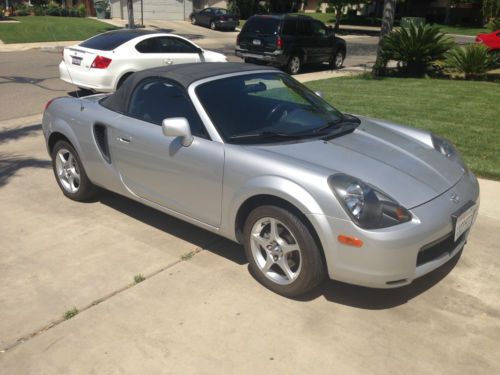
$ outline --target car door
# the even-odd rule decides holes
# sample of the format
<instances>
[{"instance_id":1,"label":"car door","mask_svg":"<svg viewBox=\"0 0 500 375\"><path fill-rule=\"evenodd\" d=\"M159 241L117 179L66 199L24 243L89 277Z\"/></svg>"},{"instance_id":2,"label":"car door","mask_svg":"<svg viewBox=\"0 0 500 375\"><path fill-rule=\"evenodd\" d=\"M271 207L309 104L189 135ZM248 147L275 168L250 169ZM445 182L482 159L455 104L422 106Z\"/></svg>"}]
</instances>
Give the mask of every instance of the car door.
<instances>
[{"instance_id":1,"label":"car door","mask_svg":"<svg viewBox=\"0 0 500 375\"><path fill-rule=\"evenodd\" d=\"M159 36L155 37L151 37L140 42L136 45L136 49L138 52L137 63L141 69L145 69L165 65L171 65L181 63L185 63L200 62L202 58L200 53L200 49L189 42L177 37L169 36Z\"/></svg>"},{"instance_id":2,"label":"car door","mask_svg":"<svg viewBox=\"0 0 500 375\"><path fill-rule=\"evenodd\" d=\"M313 19L312 24L312 30L313 36L315 40L315 54L314 52L316 62L322 62L329 61L334 52L334 38L333 33L329 31L325 25L321 22Z\"/></svg>"},{"instance_id":3,"label":"car door","mask_svg":"<svg viewBox=\"0 0 500 375\"><path fill-rule=\"evenodd\" d=\"M210 8L206 8L199 13L199 18L198 22L202 25L206 26L210 26L209 25L212 15L212 9Z\"/></svg>"},{"instance_id":4,"label":"car door","mask_svg":"<svg viewBox=\"0 0 500 375\"><path fill-rule=\"evenodd\" d=\"M317 60L316 54L316 48L315 39L312 34L312 26L310 20L306 18L299 18L298 29L297 43L305 54L307 59L307 63L314 62Z\"/></svg>"},{"instance_id":5,"label":"car door","mask_svg":"<svg viewBox=\"0 0 500 375\"><path fill-rule=\"evenodd\" d=\"M110 141L111 156L126 188L139 197L214 227L219 227L221 218L221 205L224 161L224 147L222 143L211 141L200 119L183 88L161 78L155 78L142 81L134 91L126 114L115 119L110 125L111 134ZM182 146L180 137L168 137L163 135L161 124L163 118L185 117L189 122L194 138L192 143L189 147Z\"/></svg>"}]
</instances>

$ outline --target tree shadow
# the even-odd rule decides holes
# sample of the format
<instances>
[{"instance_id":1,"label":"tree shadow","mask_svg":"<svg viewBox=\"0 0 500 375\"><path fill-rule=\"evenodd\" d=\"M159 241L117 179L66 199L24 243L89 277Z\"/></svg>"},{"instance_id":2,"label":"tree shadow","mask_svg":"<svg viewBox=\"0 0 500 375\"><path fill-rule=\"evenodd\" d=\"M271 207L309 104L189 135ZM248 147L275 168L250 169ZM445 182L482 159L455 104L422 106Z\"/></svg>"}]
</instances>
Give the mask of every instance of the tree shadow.
<instances>
[{"instance_id":1,"label":"tree shadow","mask_svg":"<svg viewBox=\"0 0 500 375\"><path fill-rule=\"evenodd\" d=\"M24 126L0 131L0 144L13 140L17 140L24 137L32 136L37 135L42 128L42 124L36 124L34 125Z\"/></svg>"},{"instance_id":2,"label":"tree shadow","mask_svg":"<svg viewBox=\"0 0 500 375\"><path fill-rule=\"evenodd\" d=\"M409 285L392 289L376 289L352 285L332 280L326 281L314 290L307 294L295 299L299 301L310 301L322 296L331 302L337 303L356 308L371 310L382 310L392 308L404 304L430 289L439 282L451 272L458 262L462 254L462 250L455 257L445 264L437 269L415 280Z\"/></svg>"},{"instance_id":3,"label":"tree shadow","mask_svg":"<svg viewBox=\"0 0 500 375\"><path fill-rule=\"evenodd\" d=\"M53 77L37 78L21 76L0 76L0 80L0 84L27 84L35 86L45 90L58 92L61 89L52 89L42 85L41 83L47 80L59 78L60 77Z\"/></svg>"},{"instance_id":4,"label":"tree shadow","mask_svg":"<svg viewBox=\"0 0 500 375\"><path fill-rule=\"evenodd\" d=\"M27 168L51 168L51 161L17 155L14 154L0 153L0 187L4 186L8 183L9 179L19 172L21 170Z\"/></svg>"}]
</instances>

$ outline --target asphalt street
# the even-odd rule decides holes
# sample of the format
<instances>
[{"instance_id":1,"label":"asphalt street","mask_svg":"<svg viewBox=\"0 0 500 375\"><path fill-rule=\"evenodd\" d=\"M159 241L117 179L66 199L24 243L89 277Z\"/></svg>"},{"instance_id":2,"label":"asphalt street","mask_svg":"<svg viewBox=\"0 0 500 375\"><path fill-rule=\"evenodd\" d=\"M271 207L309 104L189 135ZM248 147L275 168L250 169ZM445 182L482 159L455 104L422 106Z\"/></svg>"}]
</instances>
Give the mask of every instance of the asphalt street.
<instances>
[{"instance_id":1,"label":"asphalt street","mask_svg":"<svg viewBox=\"0 0 500 375\"><path fill-rule=\"evenodd\" d=\"M61 48L55 49L35 49L17 52L0 53L0 121L15 118L28 116L41 113L46 102L52 98L67 95L74 92L76 88L64 82L59 79L58 65L61 60ZM376 38L368 36L358 37L348 41L348 54L345 64L346 69L354 67L360 69L373 62L376 49ZM221 52L227 55L230 61L242 61L234 55L234 45L232 41L237 33L221 33L223 38L205 38L202 34L182 33L186 36L190 37L205 48ZM316 71L318 67L305 69L306 73Z\"/></svg>"}]
</instances>

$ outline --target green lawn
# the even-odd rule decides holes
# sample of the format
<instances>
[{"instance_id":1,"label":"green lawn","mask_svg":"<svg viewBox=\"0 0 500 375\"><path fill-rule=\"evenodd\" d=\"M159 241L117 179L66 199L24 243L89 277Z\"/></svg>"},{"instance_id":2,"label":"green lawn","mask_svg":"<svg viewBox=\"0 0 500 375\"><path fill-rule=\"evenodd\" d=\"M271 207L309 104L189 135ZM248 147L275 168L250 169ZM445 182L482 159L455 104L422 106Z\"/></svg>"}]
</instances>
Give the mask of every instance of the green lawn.
<instances>
[{"instance_id":1,"label":"green lawn","mask_svg":"<svg viewBox=\"0 0 500 375\"><path fill-rule=\"evenodd\" d=\"M18 43L41 42L76 40L83 40L102 32L116 29L116 27L96 20L84 18L45 16L26 16L24 17L11 17L14 19L20 21L20 23L9 23L3 24L0 20L0 39L5 43Z\"/></svg>"},{"instance_id":2,"label":"green lawn","mask_svg":"<svg viewBox=\"0 0 500 375\"><path fill-rule=\"evenodd\" d=\"M450 26L438 24L440 25L438 25L441 29L441 31L446 33L464 35L475 36L480 33L488 33L492 32L489 29L485 28L473 28L457 26Z\"/></svg>"},{"instance_id":3,"label":"green lawn","mask_svg":"<svg viewBox=\"0 0 500 375\"><path fill-rule=\"evenodd\" d=\"M456 145L469 167L479 176L500 180L500 84L491 82L455 81L451 80L387 78L379 80L360 77L344 77L308 83L308 86L315 90L323 92L325 98L341 111L385 119L431 131L449 139Z\"/></svg>"}]
</instances>

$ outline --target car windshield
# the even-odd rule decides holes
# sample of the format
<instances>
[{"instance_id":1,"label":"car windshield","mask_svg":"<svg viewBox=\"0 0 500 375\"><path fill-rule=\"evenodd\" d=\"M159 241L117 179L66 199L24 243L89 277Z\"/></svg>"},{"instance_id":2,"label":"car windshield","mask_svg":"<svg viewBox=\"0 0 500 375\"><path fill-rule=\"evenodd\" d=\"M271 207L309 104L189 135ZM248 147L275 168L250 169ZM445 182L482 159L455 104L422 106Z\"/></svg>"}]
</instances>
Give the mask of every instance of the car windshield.
<instances>
[{"instance_id":1,"label":"car windshield","mask_svg":"<svg viewBox=\"0 0 500 375\"><path fill-rule=\"evenodd\" d=\"M270 35L278 34L280 25L280 19L272 17L260 16L262 17L253 17L248 20L245 24L242 32L257 33L257 34Z\"/></svg>"},{"instance_id":2,"label":"car windshield","mask_svg":"<svg viewBox=\"0 0 500 375\"><path fill-rule=\"evenodd\" d=\"M199 85L196 89L196 93L207 113L225 141L229 143L251 143L274 142L278 140L299 139L330 135L342 130L352 130L359 124L356 118L344 115L330 105L313 92L287 75L277 72L262 72L219 79Z\"/></svg>"}]
</instances>

